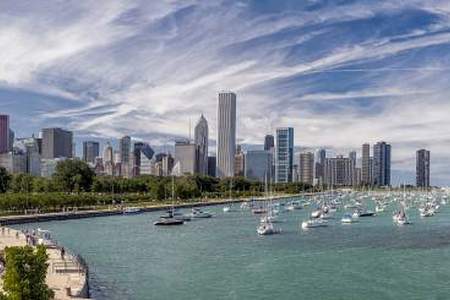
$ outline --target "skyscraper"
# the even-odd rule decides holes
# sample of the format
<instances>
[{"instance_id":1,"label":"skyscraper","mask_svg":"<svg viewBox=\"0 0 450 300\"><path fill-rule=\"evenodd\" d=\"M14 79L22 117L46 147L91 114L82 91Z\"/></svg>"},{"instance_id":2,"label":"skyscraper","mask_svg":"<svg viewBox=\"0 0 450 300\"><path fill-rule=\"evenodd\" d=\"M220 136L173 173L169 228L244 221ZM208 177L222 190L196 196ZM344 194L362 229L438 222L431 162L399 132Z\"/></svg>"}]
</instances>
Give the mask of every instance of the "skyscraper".
<instances>
[{"instance_id":1,"label":"skyscraper","mask_svg":"<svg viewBox=\"0 0 450 300\"><path fill-rule=\"evenodd\" d=\"M302 153L300 154L299 165L299 181L306 184L313 185L314 165L314 153L310 152L305 152L307 153Z\"/></svg>"},{"instance_id":2,"label":"skyscraper","mask_svg":"<svg viewBox=\"0 0 450 300\"><path fill-rule=\"evenodd\" d=\"M266 135L265 137L264 146L264 150L266 151L270 151L275 147L275 143L274 136L272 135Z\"/></svg>"},{"instance_id":3,"label":"skyscraper","mask_svg":"<svg viewBox=\"0 0 450 300\"><path fill-rule=\"evenodd\" d=\"M372 183L372 175L370 153L370 144L366 144L368 143L362 145L362 161L361 178L362 184L367 185L371 185Z\"/></svg>"},{"instance_id":4,"label":"skyscraper","mask_svg":"<svg viewBox=\"0 0 450 300\"><path fill-rule=\"evenodd\" d=\"M41 156L39 153L37 139L33 136L28 138L21 138L17 139L14 145L15 153L24 153L26 160L26 168L25 172L34 176L41 176Z\"/></svg>"},{"instance_id":5,"label":"skyscraper","mask_svg":"<svg viewBox=\"0 0 450 300\"><path fill-rule=\"evenodd\" d=\"M215 175L216 177L216 157L214 156L208 156L208 176L214 177Z\"/></svg>"},{"instance_id":6,"label":"skyscraper","mask_svg":"<svg viewBox=\"0 0 450 300\"><path fill-rule=\"evenodd\" d=\"M373 181L374 185L379 186L389 186L391 177L391 146L384 142L377 142L373 147Z\"/></svg>"},{"instance_id":7,"label":"skyscraper","mask_svg":"<svg viewBox=\"0 0 450 300\"><path fill-rule=\"evenodd\" d=\"M346 158L340 155L335 158L327 158L325 164L325 184L330 187L339 186L353 186L353 177L354 167L353 162L350 158Z\"/></svg>"},{"instance_id":8,"label":"skyscraper","mask_svg":"<svg viewBox=\"0 0 450 300\"><path fill-rule=\"evenodd\" d=\"M234 176L244 176L245 170L245 156L240 145L238 145L237 148L235 156L234 165Z\"/></svg>"},{"instance_id":9,"label":"skyscraper","mask_svg":"<svg viewBox=\"0 0 450 300\"><path fill-rule=\"evenodd\" d=\"M6 153L10 151L10 135L9 120L9 116L7 115L0 115L0 154L2 153Z\"/></svg>"},{"instance_id":10,"label":"skyscraper","mask_svg":"<svg viewBox=\"0 0 450 300\"><path fill-rule=\"evenodd\" d=\"M13 130L9 129L9 146L8 144L9 148L8 151L13 151L14 144L15 140L15 132Z\"/></svg>"},{"instance_id":11,"label":"skyscraper","mask_svg":"<svg viewBox=\"0 0 450 300\"><path fill-rule=\"evenodd\" d=\"M236 94L229 92L220 92L218 99L218 120L217 155L216 176L221 178L234 176L234 168L236 145Z\"/></svg>"},{"instance_id":12,"label":"skyscraper","mask_svg":"<svg viewBox=\"0 0 450 300\"><path fill-rule=\"evenodd\" d=\"M152 148L151 148L149 144L141 142L136 142L135 144L134 142L133 156L132 163L133 161L132 176L139 176L141 173L141 164L142 160L147 159L145 160L150 160L153 158L154 152Z\"/></svg>"},{"instance_id":13,"label":"skyscraper","mask_svg":"<svg viewBox=\"0 0 450 300\"><path fill-rule=\"evenodd\" d=\"M278 128L276 131L276 143L275 166L275 179L277 183L283 183L292 182L293 161L294 143L294 129L290 127L286 128Z\"/></svg>"},{"instance_id":14,"label":"skyscraper","mask_svg":"<svg viewBox=\"0 0 450 300\"><path fill-rule=\"evenodd\" d=\"M318 184L323 184L324 182L325 165L326 157L326 150L324 149L319 149L316 153L315 173L315 177L317 185Z\"/></svg>"},{"instance_id":15,"label":"skyscraper","mask_svg":"<svg viewBox=\"0 0 450 300\"><path fill-rule=\"evenodd\" d=\"M271 179L272 161L272 155L270 151L256 150L247 151L245 155L245 176L247 179L254 180L262 182L267 178L269 180Z\"/></svg>"},{"instance_id":16,"label":"skyscraper","mask_svg":"<svg viewBox=\"0 0 450 300\"><path fill-rule=\"evenodd\" d=\"M422 187L426 188L430 187L430 151L423 149L416 151L416 186L418 187Z\"/></svg>"},{"instance_id":17,"label":"skyscraper","mask_svg":"<svg viewBox=\"0 0 450 300\"><path fill-rule=\"evenodd\" d=\"M198 148L198 156L197 161L198 165L197 168L198 172L203 175L207 175L208 171L208 140L209 136L208 127L208 123L202 114L194 130L194 142Z\"/></svg>"},{"instance_id":18,"label":"skyscraper","mask_svg":"<svg viewBox=\"0 0 450 300\"><path fill-rule=\"evenodd\" d=\"M128 177L131 175L130 157L131 149L131 139L129 136L125 136L120 139L119 144L119 148L121 167L121 176Z\"/></svg>"},{"instance_id":19,"label":"skyscraper","mask_svg":"<svg viewBox=\"0 0 450 300\"><path fill-rule=\"evenodd\" d=\"M193 144L188 141L177 141L175 145L175 164L178 165L179 171L179 175L192 174L196 173L196 169L197 163L196 161L198 149L197 145Z\"/></svg>"},{"instance_id":20,"label":"skyscraper","mask_svg":"<svg viewBox=\"0 0 450 300\"><path fill-rule=\"evenodd\" d=\"M107 143L103 151L103 155L104 173L107 175L114 176L115 174L114 152L113 147L109 144L111 143Z\"/></svg>"},{"instance_id":21,"label":"skyscraper","mask_svg":"<svg viewBox=\"0 0 450 300\"><path fill-rule=\"evenodd\" d=\"M94 164L95 163L95 159L99 156L100 150L100 146L98 142L92 141L84 141L83 144L83 160L86 162Z\"/></svg>"},{"instance_id":22,"label":"skyscraper","mask_svg":"<svg viewBox=\"0 0 450 300\"><path fill-rule=\"evenodd\" d=\"M67 158L72 158L73 152L72 150L73 146L73 134L71 131L67 131L60 128L43 128L42 131L42 159Z\"/></svg>"}]
</instances>

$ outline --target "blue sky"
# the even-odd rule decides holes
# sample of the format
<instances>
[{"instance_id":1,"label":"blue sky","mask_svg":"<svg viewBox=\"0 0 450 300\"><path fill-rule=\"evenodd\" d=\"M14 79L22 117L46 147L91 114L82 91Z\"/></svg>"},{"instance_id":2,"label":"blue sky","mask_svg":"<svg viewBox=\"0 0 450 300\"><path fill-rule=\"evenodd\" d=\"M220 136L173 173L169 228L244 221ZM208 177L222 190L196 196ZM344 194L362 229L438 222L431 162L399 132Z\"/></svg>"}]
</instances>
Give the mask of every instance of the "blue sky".
<instances>
[{"instance_id":1,"label":"blue sky","mask_svg":"<svg viewBox=\"0 0 450 300\"><path fill-rule=\"evenodd\" d=\"M12 126L19 136L27 136L45 126L61 126L76 131L78 140L88 138L115 138L128 134L156 145L171 143L175 137L187 136L189 119L196 120L202 112L210 122L211 138L215 136L217 91L232 90L238 94L238 135L240 143L261 144L264 135L278 126L295 126L296 145L312 149L326 145L337 153L347 153L351 148L359 150L361 143L385 140L393 144L394 181L413 180L416 149L426 147L432 151L433 184L449 184L450 150L450 2L446 0L370 1L320 0L190 1L18 1L2 0L0 7L0 111L12 114Z\"/></svg>"}]
</instances>

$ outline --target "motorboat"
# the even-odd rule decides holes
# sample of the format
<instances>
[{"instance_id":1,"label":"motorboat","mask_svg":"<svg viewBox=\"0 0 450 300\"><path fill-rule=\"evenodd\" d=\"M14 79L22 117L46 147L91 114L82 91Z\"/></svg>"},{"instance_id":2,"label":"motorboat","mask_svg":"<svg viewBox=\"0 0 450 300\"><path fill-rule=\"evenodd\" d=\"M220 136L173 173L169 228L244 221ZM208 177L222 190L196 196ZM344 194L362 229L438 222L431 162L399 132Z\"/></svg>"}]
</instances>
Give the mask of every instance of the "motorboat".
<instances>
[{"instance_id":1,"label":"motorboat","mask_svg":"<svg viewBox=\"0 0 450 300\"><path fill-rule=\"evenodd\" d=\"M291 201L293 202L289 203L287 207L286 208L286 209L291 211L296 210L304 208L303 207L301 203L297 201Z\"/></svg>"},{"instance_id":2,"label":"motorboat","mask_svg":"<svg viewBox=\"0 0 450 300\"><path fill-rule=\"evenodd\" d=\"M262 207L256 207L258 208L253 208L252 211L253 214L265 214L267 213L267 209Z\"/></svg>"},{"instance_id":3,"label":"motorboat","mask_svg":"<svg viewBox=\"0 0 450 300\"><path fill-rule=\"evenodd\" d=\"M328 226L328 222L326 220L318 219L309 219L311 220L303 221L300 227L304 230L308 229L313 228L325 227Z\"/></svg>"},{"instance_id":4,"label":"motorboat","mask_svg":"<svg viewBox=\"0 0 450 300\"><path fill-rule=\"evenodd\" d=\"M384 212L385 210L385 206L383 205L376 205L375 210L377 213Z\"/></svg>"},{"instance_id":5,"label":"motorboat","mask_svg":"<svg viewBox=\"0 0 450 300\"><path fill-rule=\"evenodd\" d=\"M198 219L199 218L211 218L212 216L213 215L208 212L205 212L198 208L193 208L192 210L191 217L194 218Z\"/></svg>"},{"instance_id":6,"label":"motorboat","mask_svg":"<svg viewBox=\"0 0 450 300\"><path fill-rule=\"evenodd\" d=\"M143 210L141 208L137 207L127 207L123 209L123 214L138 214L143 212Z\"/></svg>"},{"instance_id":7,"label":"motorboat","mask_svg":"<svg viewBox=\"0 0 450 300\"><path fill-rule=\"evenodd\" d=\"M160 218L158 221L154 222L154 225L157 226L168 226L179 225L183 225L184 223L184 221L180 219L172 218Z\"/></svg>"},{"instance_id":8,"label":"motorboat","mask_svg":"<svg viewBox=\"0 0 450 300\"><path fill-rule=\"evenodd\" d=\"M355 218L364 217L371 217L375 216L375 212L368 210L364 210L359 209L355 210L352 216Z\"/></svg>"},{"instance_id":9,"label":"motorboat","mask_svg":"<svg viewBox=\"0 0 450 300\"><path fill-rule=\"evenodd\" d=\"M249 207L249 203L247 202L242 202L240 206L241 209L248 209Z\"/></svg>"},{"instance_id":10,"label":"motorboat","mask_svg":"<svg viewBox=\"0 0 450 300\"><path fill-rule=\"evenodd\" d=\"M435 210L431 208L427 208L421 211L420 212L420 216L423 217L431 217L435 215Z\"/></svg>"},{"instance_id":11,"label":"motorboat","mask_svg":"<svg viewBox=\"0 0 450 300\"><path fill-rule=\"evenodd\" d=\"M341 220L341 223L346 224L350 224L356 222L357 219L353 218L352 214L348 213L344 214L344 215Z\"/></svg>"}]
</instances>

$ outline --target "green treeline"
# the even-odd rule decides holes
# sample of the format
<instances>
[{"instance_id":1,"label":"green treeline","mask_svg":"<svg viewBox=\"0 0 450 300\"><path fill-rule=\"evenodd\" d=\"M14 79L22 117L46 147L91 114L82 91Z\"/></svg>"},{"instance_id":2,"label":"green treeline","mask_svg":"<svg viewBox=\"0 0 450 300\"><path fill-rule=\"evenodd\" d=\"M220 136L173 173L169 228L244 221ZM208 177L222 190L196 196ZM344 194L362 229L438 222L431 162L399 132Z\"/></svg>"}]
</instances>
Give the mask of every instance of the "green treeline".
<instances>
[{"instance_id":1,"label":"green treeline","mask_svg":"<svg viewBox=\"0 0 450 300\"><path fill-rule=\"evenodd\" d=\"M53 178L34 177L27 174L10 175L4 169L0 167L0 210L4 211L15 212L33 209L38 209L42 211L48 211L59 210L65 207L82 207L117 204L122 203L136 203L140 202L153 203L169 203L172 196L172 178L145 175L129 179L109 176L96 176L86 163L79 160L67 160L57 164ZM203 198L230 198L230 186L232 198L239 197L260 196L264 194L264 183L250 181L242 177L219 179L213 177L198 175L173 178L174 193L176 201L196 200ZM294 194L312 190L311 186L299 183L291 183L287 184L274 184L272 188L274 193Z\"/></svg>"}]
</instances>

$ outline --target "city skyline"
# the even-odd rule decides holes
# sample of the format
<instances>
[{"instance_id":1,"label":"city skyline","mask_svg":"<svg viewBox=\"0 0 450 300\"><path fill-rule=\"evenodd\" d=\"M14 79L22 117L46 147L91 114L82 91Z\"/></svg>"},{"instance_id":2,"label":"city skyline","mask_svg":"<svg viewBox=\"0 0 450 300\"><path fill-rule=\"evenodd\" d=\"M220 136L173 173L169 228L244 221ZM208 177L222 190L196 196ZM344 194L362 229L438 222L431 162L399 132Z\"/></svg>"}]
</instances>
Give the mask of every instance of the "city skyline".
<instances>
[{"instance_id":1,"label":"city skyline","mask_svg":"<svg viewBox=\"0 0 450 300\"><path fill-rule=\"evenodd\" d=\"M28 136L44 127L61 127L76 132L79 152L81 141L104 137L110 139L128 135L159 145L166 144L185 134L188 117L197 118L203 112L210 123L210 137L216 137L216 92L222 89L230 89L236 92L240 101L237 120L238 142L242 144L261 144L265 135L277 127L290 126L295 128L295 145L309 149L324 147L344 154L366 142L373 144L382 140L388 141L394 149L392 156L393 182L415 182L415 151L424 147L433 153L432 184L448 185L450 181L447 171L450 166L448 124L449 95L446 82L449 75L447 19L448 5L443 1L412 1L407 3L396 1L381 1L374 4L343 1L338 5L316 5L312 2L287 1L282 3L266 2L194 2L149 3L124 6L104 2L88 11L81 3L66 3L59 5L30 3L25 7L11 1L4 1L0 6L4 55L0 59L0 112L12 115L11 126L18 136ZM36 29L40 31L39 40L35 38Z\"/></svg>"}]
</instances>

